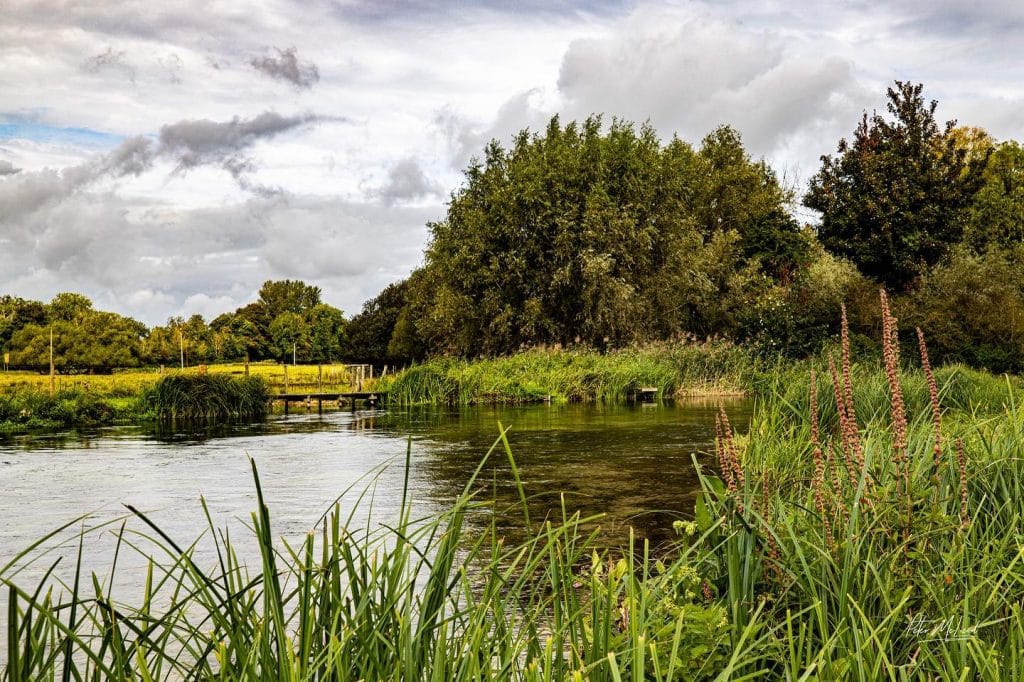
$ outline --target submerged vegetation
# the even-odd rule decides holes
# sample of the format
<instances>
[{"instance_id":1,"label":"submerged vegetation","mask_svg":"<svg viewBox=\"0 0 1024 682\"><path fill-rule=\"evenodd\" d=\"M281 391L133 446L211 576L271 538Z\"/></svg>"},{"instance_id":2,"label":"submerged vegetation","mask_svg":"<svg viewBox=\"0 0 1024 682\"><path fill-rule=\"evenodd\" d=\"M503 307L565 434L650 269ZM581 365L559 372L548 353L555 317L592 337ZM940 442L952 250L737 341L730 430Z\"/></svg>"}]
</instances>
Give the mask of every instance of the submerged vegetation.
<instances>
[{"instance_id":1,"label":"submerged vegetation","mask_svg":"<svg viewBox=\"0 0 1024 682\"><path fill-rule=\"evenodd\" d=\"M0 568L0 578L10 591L7 679L272 679L588 680L867 679L1015 680L1024 672L1024 543L1019 530L1024 519L1024 416L1017 404L1018 384L955 368L933 371L924 335L918 334L919 371L903 372L896 325L883 294L883 358L880 367L855 363L844 325L839 352L792 376L778 374L775 389L760 398L747 436L735 436L726 411L719 413L714 467L698 466L702 491L691 522L677 522L677 542L661 549L635 543L609 550L596 545L590 526L566 507L558 519L533 519L504 432L447 512L418 519L406 495L396 522L361 530L339 504L298 544L276 544L257 476L258 507L250 522L260 559L251 572L236 535L207 529L216 556L200 561L196 543L177 543L144 514L133 509L134 524L112 526L119 553L140 551L149 564L141 599L114 588L117 560L106 576L84 574L81 541L75 570L57 584L53 566L35 587L18 586L21 571L53 534ZM480 511L491 457L509 458L528 539L508 544L494 524L479 534L463 521Z\"/></svg>"}]
</instances>

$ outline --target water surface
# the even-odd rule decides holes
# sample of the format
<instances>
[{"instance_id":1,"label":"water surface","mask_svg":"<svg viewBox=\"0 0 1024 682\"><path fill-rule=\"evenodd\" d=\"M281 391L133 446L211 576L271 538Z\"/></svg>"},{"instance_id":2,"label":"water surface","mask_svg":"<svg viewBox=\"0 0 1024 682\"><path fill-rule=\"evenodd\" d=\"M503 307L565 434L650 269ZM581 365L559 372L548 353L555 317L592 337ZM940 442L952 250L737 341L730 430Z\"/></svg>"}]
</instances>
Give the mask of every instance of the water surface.
<instances>
[{"instance_id":1,"label":"water surface","mask_svg":"<svg viewBox=\"0 0 1024 682\"><path fill-rule=\"evenodd\" d=\"M372 498L346 494L341 503L361 523L390 523L398 513L405 473L406 449L410 447L409 487L418 512L432 515L444 509L457 497L498 435L499 423L505 427L528 496L531 518L560 514L561 503L586 515L603 514L600 525L603 541L611 545L625 543L630 530L657 543L671 536L671 521L691 515L697 484L691 458L712 448L715 401L623 406L568 405L512 407L432 408L278 415L260 423L166 432L140 427L118 427L87 431L19 436L0 441L0 566L46 532L88 512L87 527L124 516L126 503L140 508L181 544L193 542L207 525L198 499L203 495L216 524L241 530L256 506L249 456L258 467L276 536L300 539L345 490L362 491L373 485ZM516 508L517 496L507 457L501 449L485 466L479 484L481 498L494 499L499 512ZM112 532L89 534L84 568L102 573L109 566ZM727 404L734 423L743 429L751 408L748 401ZM521 517L509 512L499 516L507 534L517 535ZM24 572L25 583L39 568L35 565Z\"/></svg>"}]
</instances>

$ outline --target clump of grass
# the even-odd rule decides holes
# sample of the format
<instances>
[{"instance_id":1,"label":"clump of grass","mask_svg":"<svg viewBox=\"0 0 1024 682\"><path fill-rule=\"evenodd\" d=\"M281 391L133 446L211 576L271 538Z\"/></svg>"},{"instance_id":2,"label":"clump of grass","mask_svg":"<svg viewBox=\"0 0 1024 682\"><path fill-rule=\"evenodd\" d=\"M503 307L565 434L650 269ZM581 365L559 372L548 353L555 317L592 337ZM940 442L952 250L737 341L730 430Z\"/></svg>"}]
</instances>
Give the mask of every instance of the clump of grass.
<instances>
[{"instance_id":1,"label":"clump of grass","mask_svg":"<svg viewBox=\"0 0 1024 682\"><path fill-rule=\"evenodd\" d=\"M252 418L264 416L268 409L270 397L266 384L257 377L236 377L220 374L175 374L162 377L145 396L145 400L152 408L157 417L162 420L182 419L187 420L222 420L234 418Z\"/></svg>"},{"instance_id":2,"label":"clump of grass","mask_svg":"<svg viewBox=\"0 0 1024 682\"><path fill-rule=\"evenodd\" d=\"M79 390L62 390L51 396L45 392L28 389L0 395L0 432L10 433L29 430L63 428L74 426L101 426L131 419L135 414L134 405L118 402Z\"/></svg>"}]
</instances>

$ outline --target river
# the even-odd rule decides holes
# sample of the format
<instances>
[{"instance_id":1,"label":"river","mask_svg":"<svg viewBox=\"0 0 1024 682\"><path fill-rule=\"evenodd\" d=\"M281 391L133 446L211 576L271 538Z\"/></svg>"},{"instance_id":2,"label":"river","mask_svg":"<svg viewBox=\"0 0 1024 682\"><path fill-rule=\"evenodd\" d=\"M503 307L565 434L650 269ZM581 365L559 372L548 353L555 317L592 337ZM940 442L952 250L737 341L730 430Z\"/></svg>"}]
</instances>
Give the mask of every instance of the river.
<instances>
[{"instance_id":1,"label":"river","mask_svg":"<svg viewBox=\"0 0 1024 682\"><path fill-rule=\"evenodd\" d=\"M91 516L73 528L93 527L124 515L126 503L145 511L166 533L185 546L197 538L207 524L199 500L203 495L216 525L230 526L237 534L257 505L249 457L255 461L269 506L275 535L293 540L302 537L343 492L342 505L360 524L393 522L400 506L407 447L411 447L409 485L418 512L429 515L444 509L457 497L498 435L499 423L505 426L534 519L558 514L563 495L568 509L604 516L599 522L602 540L611 545L625 543L629 529L657 544L670 536L672 521L692 514L697 484L691 457L712 448L716 401L685 401L669 404L432 408L276 415L260 423L164 432L142 427L118 427L65 433L24 435L0 440L0 567L43 534L85 513ZM513 509L518 498L504 449L494 454L479 478L482 499L495 499L499 509ZM109 567L113 532L102 531L86 535L83 566L101 575ZM752 406L748 400L727 403L734 424L744 430ZM69 542L50 555L63 553L65 572L73 565L77 542L71 529L59 537ZM45 562L39 562L18 575L16 582L29 587ZM500 516L509 535L517 533L515 514ZM143 562L120 558L119 576L134 563L141 570ZM128 527L146 530L136 519ZM373 491L359 500L359 492Z\"/></svg>"}]
</instances>

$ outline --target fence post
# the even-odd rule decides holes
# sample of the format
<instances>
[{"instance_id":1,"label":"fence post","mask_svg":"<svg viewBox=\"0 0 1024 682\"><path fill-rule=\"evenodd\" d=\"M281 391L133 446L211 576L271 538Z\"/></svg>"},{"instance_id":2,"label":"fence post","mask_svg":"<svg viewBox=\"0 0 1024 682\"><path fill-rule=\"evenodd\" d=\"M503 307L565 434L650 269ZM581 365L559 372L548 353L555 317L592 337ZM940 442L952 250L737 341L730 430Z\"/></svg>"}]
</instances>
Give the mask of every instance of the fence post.
<instances>
[{"instance_id":1,"label":"fence post","mask_svg":"<svg viewBox=\"0 0 1024 682\"><path fill-rule=\"evenodd\" d=\"M284 393L288 393L288 365L284 363L283 367L284 371Z\"/></svg>"},{"instance_id":2,"label":"fence post","mask_svg":"<svg viewBox=\"0 0 1024 682\"><path fill-rule=\"evenodd\" d=\"M50 331L49 348L49 391L51 398L55 393L55 368L54 361L53 338L53 330L51 325Z\"/></svg>"}]
</instances>

